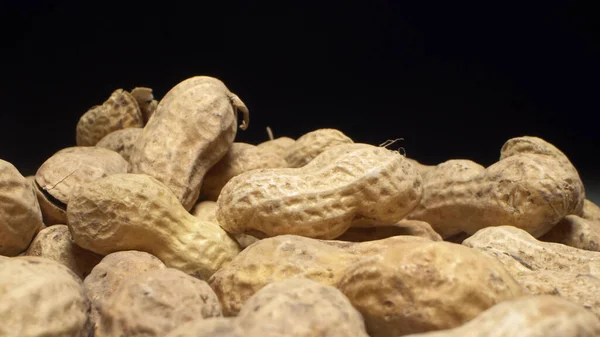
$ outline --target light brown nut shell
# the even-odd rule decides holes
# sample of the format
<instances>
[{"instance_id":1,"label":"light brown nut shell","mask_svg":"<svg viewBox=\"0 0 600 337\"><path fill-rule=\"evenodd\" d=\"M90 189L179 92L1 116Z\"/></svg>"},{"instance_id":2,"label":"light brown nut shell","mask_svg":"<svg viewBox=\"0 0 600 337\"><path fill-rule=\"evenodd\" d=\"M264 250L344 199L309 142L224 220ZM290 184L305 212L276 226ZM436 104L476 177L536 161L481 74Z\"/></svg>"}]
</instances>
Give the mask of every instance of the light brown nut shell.
<instances>
[{"instance_id":1,"label":"light brown nut shell","mask_svg":"<svg viewBox=\"0 0 600 337\"><path fill-rule=\"evenodd\" d=\"M91 146L80 146L63 149L57 152L45 161L38 169L36 173L36 181L43 192L47 193L64 205L68 204L72 189L81 184L99 179L112 174L127 172L128 163L117 153L111 150L99 147Z\"/></svg>"},{"instance_id":2,"label":"light brown nut shell","mask_svg":"<svg viewBox=\"0 0 600 337\"><path fill-rule=\"evenodd\" d=\"M331 239L339 236L349 228L367 223L373 226L394 223L402 219L419 204L422 191L421 177L414 166L407 161L402 155L384 148L365 144L344 144L329 149L322 153L307 165L299 168L261 169L243 173L231 179L222 190L218 200L217 219L220 225L230 233L246 233L257 237L290 234L322 239Z\"/></svg>"},{"instance_id":3,"label":"light brown nut shell","mask_svg":"<svg viewBox=\"0 0 600 337\"><path fill-rule=\"evenodd\" d=\"M363 314L370 337L400 336L405 334L432 331L457 327L472 319L496 303L524 295L524 289L503 267L501 263L483 253L457 244L446 242L428 242L424 243L409 243L393 247L371 258L361 260L348 268L338 284L338 288L348 297L353 305Z\"/></svg>"},{"instance_id":4,"label":"light brown nut shell","mask_svg":"<svg viewBox=\"0 0 600 337\"><path fill-rule=\"evenodd\" d=\"M591 337L600 336L600 320L576 304L555 296L526 296L496 304L472 320L461 326L454 329L428 333L408 335L404 337L462 337L466 336L473 337Z\"/></svg>"},{"instance_id":5,"label":"light brown nut shell","mask_svg":"<svg viewBox=\"0 0 600 337\"><path fill-rule=\"evenodd\" d=\"M249 297L268 284L283 279L293 277L307 278L320 283L335 286L347 267L360 259L377 254L393 246L408 242L430 242L425 238L410 236L398 236L382 240L357 243L332 240L319 240L293 235L283 235L261 240L243 250L231 263L218 271L209 279L209 283L221 300L224 316L236 316Z\"/></svg>"},{"instance_id":6,"label":"light brown nut shell","mask_svg":"<svg viewBox=\"0 0 600 337\"><path fill-rule=\"evenodd\" d=\"M221 313L218 299L206 282L193 277L173 268L151 270L131 278L122 283L114 292L110 298L100 306L100 317L94 337L161 337L183 324L199 318L220 317Z\"/></svg>"},{"instance_id":7,"label":"light brown nut shell","mask_svg":"<svg viewBox=\"0 0 600 337\"><path fill-rule=\"evenodd\" d=\"M239 128L246 130L249 119L249 111L240 98L229 90L221 80L206 76L194 76L177 84L161 99L155 112L146 125L142 133L136 142L130 156L130 172L149 175L160 181L170 188L185 209L189 211L197 202L205 174L213 166L225 155L231 146L236 135L238 110L244 114L244 121Z\"/></svg>"},{"instance_id":8,"label":"light brown nut shell","mask_svg":"<svg viewBox=\"0 0 600 337\"><path fill-rule=\"evenodd\" d=\"M576 248L593 251L600 251L600 222L589 221L576 215L568 215L547 233L538 239L541 241L561 243Z\"/></svg>"},{"instance_id":9,"label":"light brown nut shell","mask_svg":"<svg viewBox=\"0 0 600 337\"><path fill-rule=\"evenodd\" d=\"M270 151L278 155L283 158L284 158L288 150L295 142L294 138L286 137L281 137L263 142L256 146L261 149Z\"/></svg>"},{"instance_id":10,"label":"light brown nut shell","mask_svg":"<svg viewBox=\"0 0 600 337\"><path fill-rule=\"evenodd\" d=\"M315 158L321 153L331 147L342 144L350 144L354 142L351 139L339 130L328 128L323 129L318 129L307 133L296 140L292 145L288 147L284 157L290 167L296 168L301 167L307 164Z\"/></svg>"},{"instance_id":11,"label":"light brown nut shell","mask_svg":"<svg viewBox=\"0 0 600 337\"><path fill-rule=\"evenodd\" d=\"M503 148L501 160L485 169L473 163L465 166L466 160L452 160L441 164L429 171L424 178L424 194L420 204L407 218L425 221L431 224L434 230L445 238L461 232L472 234L482 228L494 226L510 225L522 228L537 238L548 231L566 215L576 213L583 203L585 196L583 185L576 170L564 155L559 156L555 147L539 138L529 137L519 137L508 141ZM547 155L536 151L527 152L528 146L518 146L521 142L541 148L548 148Z\"/></svg>"},{"instance_id":12,"label":"light brown nut shell","mask_svg":"<svg viewBox=\"0 0 600 337\"><path fill-rule=\"evenodd\" d=\"M135 142L142 133L143 128L139 128L128 128L111 132L100 140L96 145L98 147L106 148L116 152L120 154L126 161L129 161L130 156Z\"/></svg>"},{"instance_id":13,"label":"light brown nut shell","mask_svg":"<svg viewBox=\"0 0 600 337\"><path fill-rule=\"evenodd\" d=\"M0 255L11 256L15 256L26 250L36 234L43 226L42 215L38 201L31 183L24 177L23 177L15 166L8 162L0 159Z\"/></svg>"},{"instance_id":14,"label":"light brown nut shell","mask_svg":"<svg viewBox=\"0 0 600 337\"><path fill-rule=\"evenodd\" d=\"M143 119L145 125L156 109L158 102L154 99L153 92L151 88L143 87L137 87L131 90L131 95L136 101L140 109Z\"/></svg>"},{"instance_id":15,"label":"light brown nut shell","mask_svg":"<svg viewBox=\"0 0 600 337\"><path fill-rule=\"evenodd\" d=\"M186 211L168 187L148 175L125 173L112 175L81 185L73 192L71 200L67 207L67 219L75 243L84 248L102 255L123 250L140 250L155 255L169 267L175 268L206 280L216 271L231 261L240 251L239 246L218 224L199 220Z\"/></svg>"},{"instance_id":16,"label":"light brown nut shell","mask_svg":"<svg viewBox=\"0 0 600 337\"><path fill-rule=\"evenodd\" d=\"M26 256L27 257L0 258L0 336L39 337L53 336L76 337L88 337L91 327L88 320L89 304L84 294L80 279L66 267L46 258Z\"/></svg>"},{"instance_id":17,"label":"light brown nut shell","mask_svg":"<svg viewBox=\"0 0 600 337\"><path fill-rule=\"evenodd\" d=\"M290 278L267 285L251 297L246 303L236 319L236 323L242 331L253 336L275 337L279 336L296 337L316 337L320 336L337 337L368 337L362 316L339 290L332 286L322 284L308 279L296 278Z\"/></svg>"},{"instance_id":18,"label":"light brown nut shell","mask_svg":"<svg viewBox=\"0 0 600 337\"><path fill-rule=\"evenodd\" d=\"M46 226L50 226L58 224L63 224L67 222L66 213L66 206L48 193L45 193L41 187L34 181L34 188L43 217L43 221Z\"/></svg>"},{"instance_id":19,"label":"light brown nut shell","mask_svg":"<svg viewBox=\"0 0 600 337\"><path fill-rule=\"evenodd\" d=\"M378 240L390 237L401 235L420 236L435 241L442 241L441 236L433 230L429 224L425 222L416 220L409 220L405 219L389 226L369 227L354 227L349 229L335 240L358 242Z\"/></svg>"},{"instance_id":20,"label":"light brown nut shell","mask_svg":"<svg viewBox=\"0 0 600 337\"><path fill-rule=\"evenodd\" d=\"M183 324L165 336L166 337L263 337L261 336L251 336L239 329L235 323L235 318L227 317L212 317L214 318L199 319Z\"/></svg>"},{"instance_id":21,"label":"light brown nut shell","mask_svg":"<svg viewBox=\"0 0 600 337\"><path fill-rule=\"evenodd\" d=\"M110 133L117 130L132 127L144 127L141 111L134 97L129 93L122 89L117 89L111 93L110 97L101 105L97 105L91 108L82 116L78 122L76 130L76 146L93 146L104 137Z\"/></svg>"},{"instance_id":22,"label":"light brown nut shell","mask_svg":"<svg viewBox=\"0 0 600 337\"><path fill-rule=\"evenodd\" d=\"M206 173L201 190L201 200L207 200L216 201L222 189L230 179L242 173L256 169L273 168L280 168L287 167L286 161L278 155L270 151L262 149L250 144L238 142L234 142L225 156Z\"/></svg>"},{"instance_id":23,"label":"light brown nut shell","mask_svg":"<svg viewBox=\"0 0 600 337\"><path fill-rule=\"evenodd\" d=\"M91 308L90 321L95 325L99 318L99 307L111 298L114 292L123 282L147 271L158 269L165 269L166 267L158 258L150 254L139 251L120 251L106 255L94 268L89 275L85 278L83 283L86 296L91 302Z\"/></svg>"},{"instance_id":24,"label":"light brown nut shell","mask_svg":"<svg viewBox=\"0 0 600 337\"><path fill-rule=\"evenodd\" d=\"M584 202L583 213L581 217L587 220L593 221L596 222L600 222L600 207L591 201L587 199Z\"/></svg>"},{"instance_id":25,"label":"light brown nut shell","mask_svg":"<svg viewBox=\"0 0 600 337\"><path fill-rule=\"evenodd\" d=\"M209 222L218 223L216 219L216 215L217 203L214 201L202 201L195 205L190 213L200 220ZM251 235L243 234L232 234L231 236L236 240L240 247L240 248L244 249L259 240Z\"/></svg>"},{"instance_id":26,"label":"light brown nut shell","mask_svg":"<svg viewBox=\"0 0 600 337\"><path fill-rule=\"evenodd\" d=\"M39 256L53 260L66 266L78 276L83 279L91 272L92 268L101 261L102 256L84 249L78 246L73 242L72 237L67 226L59 224L44 228L38 233L25 253L26 256Z\"/></svg>"}]
</instances>

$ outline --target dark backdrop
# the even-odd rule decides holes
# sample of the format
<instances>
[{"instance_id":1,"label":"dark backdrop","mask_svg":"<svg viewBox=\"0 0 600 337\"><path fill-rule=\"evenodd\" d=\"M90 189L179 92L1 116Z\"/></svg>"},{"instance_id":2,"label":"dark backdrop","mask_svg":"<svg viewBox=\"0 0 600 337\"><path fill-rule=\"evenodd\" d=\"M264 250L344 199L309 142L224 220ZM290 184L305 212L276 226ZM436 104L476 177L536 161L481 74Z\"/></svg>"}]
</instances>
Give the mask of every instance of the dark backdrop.
<instances>
[{"instance_id":1,"label":"dark backdrop","mask_svg":"<svg viewBox=\"0 0 600 337\"><path fill-rule=\"evenodd\" d=\"M389 138L405 138L398 143L410 156L430 165L451 158L468 158L487 166L497 160L501 145L512 136L535 135L552 142L571 158L588 184L593 184L597 169L598 123L593 116L598 114L598 12L581 5L472 5L439 4L407 5L402 1L280 1L280 5L256 1L213 1L211 5L200 2L190 7L168 2L128 5L112 2L70 4L65 2L21 1L3 5L1 17L3 66L1 79L0 158L13 162L25 174L33 174L41 163L60 148L74 145L76 121L90 106L102 103L116 88L152 87L158 99L182 79L197 75L217 76L248 105L251 113L250 129L238 133L237 141L256 143L266 140L265 126L271 126L276 136L297 137L316 128L338 128L358 142L378 144Z\"/></svg>"}]
</instances>

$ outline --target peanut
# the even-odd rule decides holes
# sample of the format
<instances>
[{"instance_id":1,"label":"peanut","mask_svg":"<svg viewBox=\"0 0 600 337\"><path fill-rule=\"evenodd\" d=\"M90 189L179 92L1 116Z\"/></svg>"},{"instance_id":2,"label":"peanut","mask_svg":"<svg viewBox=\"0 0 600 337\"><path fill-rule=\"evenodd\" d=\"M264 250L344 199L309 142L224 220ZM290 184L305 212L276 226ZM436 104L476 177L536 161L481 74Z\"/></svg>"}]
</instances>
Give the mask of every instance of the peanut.
<instances>
[{"instance_id":1,"label":"peanut","mask_svg":"<svg viewBox=\"0 0 600 337\"><path fill-rule=\"evenodd\" d=\"M156 109L158 101L154 99L153 93L151 88L143 87L137 87L131 90L131 95L136 101L140 109L143 118L144 124L146 124Z\"/></svg>"},{"instance_id":2,"label":"peanut","mask_svg":"<svg viewBox=\"0 0 600 337\"><path fill-rule=\"evenodd\" d=\"M129 93L122 89L116 89L103 104L94 106L87 111L78 121L76 131L76 146L93 146L105 136L114 131L121 129L132 127L144 127L143 118L140 109L134 97Z\"/></svg>"},{"instance_id":3,"label":"peanut","mask_svg":"<svg viewBox=\"0 0 600 337\"><path fill-rule=\"evenodd\" d=\"M508 140L502 148L500 160L487 168L466 160L451 160L436 166L424 176L424 193L420 204L407 218L426 221L444 238L463 232L471 234L482 228L494 226L509 225L522 228L536 237L540 237L547 232L566 215L581 213L585 196L583 185L577 172L565 155L552 145L539 138L533 137L519 137Z\"/></svg>"},{"instance_id":4,"label":"peanut","mask_svg":"<svg viewBox=\"0 0 600 337\"><path fill-rule=\"evenodd\" d=\"M553 228L543 236L539 238L541 241L561 243L576 248L593 251L600 251L600 222L589 221L576 215L567 215Z\"/></svg>"},{"instance_id":5,"label":"peanut","mask_svg":"<svg viewBox=\"0 0 600 337\"><path fill-rule=\"evenodd\" d=\"M199 320L194 320L187 323L183 324L176 329L171 331L166 337L236 337L240 336L253 337L241 332L235 324L235 319L228 317L216 317L212 318ZM255 336L258 337L267 337L265 336Z\"/></svg>"},{"instance_id":6,"label":"peanut","mask_svg":"<svg viewBox=\"0 0 600 337\"><path fill-rule=\"evenodd\" d=\"M237 95L230 92L223 82L215 78L204 76L196 76L182 81L170 90L160 101L155 112L146 125L142 133L137 140L130 155L130 173L148 174L168 186L187 211L191 210L197 201L205 174L213 166L226 154L232 144L237 132L237 111L241 110L244 115L244 121L240 127L243 131L248 127L249 113L247 108Z\"/></svg>"},{"instance_id":7,"label":"peanut","mask_svg":"<svg viewBox=\"0 0 600 337\"><path fill-rule=\"evenodd\" d=\"M358 243L329 240L318 240L300 236L290 235L282 235L264 239L248 247L235 257L231 263L216 272L208 281L220 299L225 316L236 316L246 301L259 290L270 283L287 278L294 277L307 278L326 285L336 285L347 267L363 258L378 254L392 246L407 242L430 242L425 238L410 236L397 236L381 240Z\"/></svg>"},{"instance_id":8,"label":"peanut","mask_svg":"<svg viewBox=\"0 0 600 337\"><path fill-rule=\"evenodd\" d=\"M154 269L138 275L122 282L109 299L100 308L100 315L95 333L95 337L118 337L122 336L135 337L161 337L181 324L197 319L222 316L218 299L206 282L188 275L177 269L168 268L164 269Z\"/></svg>"},{"instance_id":9,"label":"peanut","mask_svg":"<svg viewBox=\"0 0 600 337\"><path fill-rule=\"evenodd\" d=\"M131 155L132 148L135 142L142 132L144 128L135 127L131 127L133 128L128 128L111 132L100 140L96 145L98 147L106 148L116 152L120 154L128 162Z\"/></svg>"},{"instance_id":10,"label":"peanut","mask_svg":"<svg viewBox=\"0 0 600 337\"><path fill-rule=\"evenodd\" d=\"M247 171L266 168L280 168L287 167L286 161L278 155L270 151L259 148L257 146L245 143L234 142L225 156L206 173L201 191L201 200L207 200L216 201L224 185L232 178Z\"/></svg>"},{"instance_id":11,"label":"peanut","mask_svg":"<svg viewBox=\"0 0 600 337\"><path fill-rule=\"evenodd\" d=\"M419 334L412 334L405 337L515 337L591 337L600 336L600 320L578 305L555 296L542 295L540 296L526 296L501 302L493 306L462 326L448 330Z\"/></svg>"},{"instance_id":12,"label":"peanut","mask_svg":"<svg viewBox=\"0 0 600 337\"><path fill-rule=\"evenodd\" d=\"M40 207L31 183L23 176L15 166L8 162L0 159L0 255L11 256L15 256L26 250L37 233L43 226L42 215Z\"/></svg>"},{"instance_id":13,"label":"peanut","mask_svg":"<svg viewBox=\"0 0 600 337\"><path fill-rule=\"evenodd\" d=\"M91 269L101 261L102 256L86 250L78 246L73 242L72 237L67 226L60 224L47 227L38 232L36 236L25 253L26 256L39 256L53 260L64 265L83 280L91 271Z\"/></svg>"},{"instance_id":14,"label":"peanut","mask_svg":"<svg viewBox=\"0 0 600 337\"><path fill-rule=\"evenodd\" d=\"M445 242L418 242L393 246L381 253L357 262L347 269L337 285L364 317L368 332L371 337L387 337L452 328L462 325L495 304L525 294L524 288L504 269L501 263L481 252L457 244Z\"/></svg>"},{"instance_id":15,"label":"peanut","mask_svg":"<svg viewBox=\"0 0 600 337\"><path fill-rule=\"evenodd\" d=\"M400 235L410 235L423 237L433 241L442 241L441 236L433 230L429 224L425 222L416 220L405 220L400 221L395 224L389 226L371 227L356 227L348 229L348 230L335 240L346 241L359 242L377 240Z\"/></svg>"},{"instance_id":16,"label":"peanut","mask_svg":"<svg viewBox=\"0 0 600 337\"><path fill-rule=\"evenodd\" d=\"M234 234L245 233L258 237L291 234L323 239L331 239L339 236L352 226L371 225L388 225L402 219L419 204L422 191L421 178L415 167L400 154L383 148L366 144L344 144L328 149L302 168L287 168L255 170L243 173L231 179L222 190L217 202L217 221L227 231Z\"/></svg>"},{"instance_id":17,"label":"peanut","mask_svg":"<svg viewBox=\"0 0 600 337\"><path fill-rule=\"evenodd\" d=\"M258 148L262 150L269 151L283 158L287 152L290 147L295 143L295 139L288 137L281 137L263 142L257 145Z\"/></svg>"},{"instance_id":18,"label":"peanut","mask_svg":"<svg viewBox=\"0 0 600 337\"><path fill-rule=\"evenodd\" d=\"M587 220L593 221L597 223L600 223L600 207L591 201L587 199L586 199L584 203L583 210L581 217Z\"/></svg>"},{"instance_id":19,"label":"peanut","mask_svg":"<svg viewBox=\"0 0 600 337\"><path fill-rule=\"evenodd\" d=\"M290 167L296 168L301 167L307 164L321 153L331 147L342 144L350 144L354 141L340 131L335 129L325 128L323 129L318 129L307 133L296 140L292 145L288 147L284 158Z\"/></svg>"},{"instance_id":20,"label":"peanut","mask_svg":"<svg viewBox=\"0 0 600 337\"><path fill-rule=\"evenodd\" d=\"M0 336L39 337L51 336L80 337L89 336L91 328L88 319L89 303L84 294L80 279L65 266L54 261L40 257L24 256L7 258L0 256Z\"/></svg>"},{"instance_id":21,"label":"peanut","mask_svg":"<svg viewBox=\"0 0 600 337\"><path fill-rule=\"evenodd\" d=\"M141 251L120 251L106 255L94 268L89 275L84 279L83 285L86 296L91 302L91 307L90 320L96 330L97 328L96 322L100 319L99 307L107 305L105 303L112 297L114 292L123 282L147 271L158 269L165 269L166 267L159 259L152 255Z\"/></svg>"},{"instance_id":22,"label":"peanut","mask_svg":"<svg viewBox=\"0 0 600 337\"><path fill-rule=\"evenodd\" d=\"M238 244L232 239L217 224L199 220L187 212L167 186L147 175L126 173L108 176L80 186L73 192L67 208L68 224L76 244L85 249L104 255L122 250L137 250L144 251L156 256L169 267L175 268L206 280L216 271L231 261L240 251Z\"/></svg>"},{"instance_id":23,"label":"peanut","mask_svg":"<svg viewBox=\"0 0 600 337\"><path fill-rule=\"evenodd\" d=\"M463 245L481 250L487 254L496 257L513 276L532 294L551 294L560 296L586 307L600 316L600 272L600 252L582 250L557 243L541 242L523 230L512 226L499 226L482 229L464 241Z\"/></svg>"}]
</instances>

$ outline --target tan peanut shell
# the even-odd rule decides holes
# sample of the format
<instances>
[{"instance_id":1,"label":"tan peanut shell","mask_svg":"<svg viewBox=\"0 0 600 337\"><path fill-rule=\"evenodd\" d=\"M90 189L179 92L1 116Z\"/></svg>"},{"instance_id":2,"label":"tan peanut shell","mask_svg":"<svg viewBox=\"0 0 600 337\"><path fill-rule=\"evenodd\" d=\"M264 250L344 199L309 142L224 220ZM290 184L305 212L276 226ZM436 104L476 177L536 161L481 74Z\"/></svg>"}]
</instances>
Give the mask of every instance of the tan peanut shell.
<instances>
[{"instance_id":1,"label":"tan peanut shell","mask_svg":"<svg viewBox=\"0 0 600 337\"><path fill-rule=\"evenodd\" d=\"M93 146L105 136L114 131L121 129L132 127L143 127L144 123L140 109L134 97L129 93L122 89L117 89L111 93L110 97L101 105L94 106L81 116L77 124L76 131L76 146Z\"/></svg>"},{"instance_id":2,"label":"tan peanut shell","mask_svg":"<svg viewBox=\"0 0 600 337\"><path fill-rule=\"evenodd\" d=\"M134 278L138 275L151 270L160 269L165 269L166 267L160 260L151 254L139 251L129 250L131 251L120 251L106 255L92 270L90 274L84 279L83 285L86 296L91 302L91 307L90 320L95 327L99 319L99 308L112 297L115 290L125 281Z\"/></svg>"},{"instance_id":3,"label":"tan peanut shell","mask_svg":"<svg viewBox=\"0 0 600 337\"><path fill-rule=\"evenodd\" d=\"M129 160L133 146L138 137L141 135L143 128L136 127L132 127L111 132L100 140L95 146L109 149L118 153L127 161Z\"/></svg>"},{"instance_id":4,"label":"tan peanut shell","mask_svg":"<svg viewBox=\"0 0 600 337\"><path fill-rule=\"evenodd\" d=\"M343 234L334 240L358 242L378 240L400 235L418 236L426 238L433 241L442 241L441 236L433 230L429 224L425 222L416 220L409 220L405 219L389 226L367 227L356 227L350 228Z\"/></svg>"},{"instance_id":5,"label":"tan peanut shell","mask_svg":"<svg viewBox=\"0 0 600 337\"><path fill-rule=\"evenodd\" d=\"M276 154L285 159L285 156L288 150L295 142L294 138L286 137L281 137L263 142L257 145L259 149L270 151Z\"/></svg>"},{"instance_id":6,"label":"tan peanut shell","mask_svg":"<svg viewBox=\"0 0 600 337\"><path fill-rule=\"evenodd\" d=\"M137 87L131 90L131 95L136 101L140 109L143 119L145 125L156 109L158 101L154 99L153 92L151 88L143 87Z\"/></svg>"},{"instance_id":7,"label":"tan peanut shell","mask_svg":"<svg viewBox=\"0 0 600 337\"><path fill-rule=\"evenodd\" d=\"M377 254L393 246L408 242L429 242L428 239L412 236L398 236L381 240L358 243L330 240L320 240L294 235L282 235L261 240L243 250L232 262L218 271L209 279L209 283L221 300L224 316L236 316L249 297L268 284L285 278L296 277L307 278L326 285L336 285L347 267L360 259Z\"/></svg>"},{"instance_id":8,"label":"tan peanut shell","mask_svg":"<svg viewBox=\"0 0 600 337\"><path fill-rule=\"evenodd\" d=\"M294 337L317 337L321 336L336 337L368 337L362 316L339 290L332 286L301 278L289 278L269 284L260 290L249 299L241 310L235 321L245 335L271 337L281 336Z\"/></svg>"},{"instance_id":9,"label":"tan peanut shell","mask_svg":"<svg viewBox=\"0 0 600 337\"><path fill-rule=\"evenodd\" d=\"M526 296L501 302L493 306L462 326L452 329L427 333L406 335L405 337L537 337L593 337L600 336L600 320L578 305L564 299L554 296L543 295L539 296Z\"/></svg>"},{"instance_id":10,"label":"tan peanut shell","mask_svg":"<svg viewBox=\"0 0 600 337\"><path fill-rule=\"evenodd\" d=\"M0 336L37 337L55 336L68 337L89 337L91 328L88 315L90 305L84 294L80 279L66 267L54 261L41 257L21 256L9 258L0 257Z\"/></svg>"},{"instance_id":11,"label":"tan peanut shell","mask_svg":"<svg viewBox=\"0 0 600 337\"><path fill-rule=\"evenodd\" d=\"M224 185L232 178L242 173L256 169L271 168L280 168L287 167L286 161L281 157L273 152L267 150L261 149L254 145L238 142L234 142L226 155L207 172L204 178L201 191L201 200L207 200L216 201Z\"/></svg>"},{"instance_id":12,"label":"tan peanut shell","mask_svg":"<svg viewBox=\"0 0 600 337\"><path fill-rule=\"evenodd\" d=\"M166 335L165 337L242 337L253 337L240 330L238 326L235 323L235 318L229 317L215 317L211 318L194 320L181 325L177 328ZM258 337L265 337L263 336L255 336Z\"/></svg>"},{"instance_id":13,"label":"tan peanut shell","mask_svg":"<svg viewBox=\"0 0 600 337\"><path fill-rule=\"evenodd\" d=\"M546 233L566 215L575 214L581 211L585 195L582 182L576 170L564 155L552 145L539 138L533 137L519 137L508 140L502 148L500 160L485 169L474 163L464 160L451 160L436 166L424 175L424 193L420 204L407 218L425 221L432 225L433 229L445 238L461 232L472 234L482 228L509 224L523 229L537 237Z\"/></svg>"},{"instance_id":14,"label":"tan peanut shell","mask_svg":"<svg viewBox=\"0 0 600 337\"><path fill-rule=\"evenodd\" d=\"M190 213L200 220L209 222L218 223L216 219L216 215L217 203L214 201L202 201L196 204ZM240 233L231 235L236 240L240 247L240 248L244 249L258 240L258 239L250 235Z\"/></svg>"},{"instance_id":15,"label":"tan peanut shell","mask_svg":"<svg viewBox=\"0 0 600 337\"><path fill-rule=\"evenodd\" d=\"M206 280L216 271L231 261L240 251L238 244L216 223L198 220L184 209L170 189L156 179L144 174L130 174L126 173L108 176L80 186L74 191L67 207L68 224L72 233L75 243L84 248L103 255L122 250L140 250L155 255L169 267L175 268Z\"/></svg>"},{"instance_id":16,"label":"tan peanut shell","mask_svg":"<svg viewBox=\"0 0 600 337\"><path fill-rule=\"evenodd\" d=\"M417 167L417 168L422 176L423 176L430 170L436 167L436 165L429 165L423 164L418 161L414 159L410 158L407 157L407 161L408 160Z\"/></svg>"},{"instance_id":17,"label":"tan peanut shell","mask_svg":"<svg viewBox=\"0 0 600 337\"><path fill-rule=\"evenodd\" d=\"M58 224L63 224L67 222L66 213L66 205L61 202L46 192L34 181L34 189L43 217L43 221L46 226L50 226Z\"/></svg>"},{"instance_id":18,"label":"tan peanut shell","mask_svg":"<svg viewBox=\"0 0 600 337\"><path fill-rule=\"evenodd\" d=\"M27 256L39 256L53 260L66 266L74 273L82 279L83 279L91 272L92 268L101 261L102 256L81 248L74 243L70 232L66 225L59 224L44 228L40 230L24 254Z\"/></svg>"},{"instance_id":19,"label":"tan peanut shell","mask_svg":"<svg viewBox=\"0 0 600 337\"><path fill-rule=\"evenodd\" d=\"M541 241L561 243L576 248L593 251L600 251L600 222L589 221L576 215L568 215L564 218L546 234L539 238Z\"/></svg>"},{"instance_id":20,"label":"tan peanut shell","mask_svg":"<svg viewBox=\"0 0 600 337\"><path fill-rule=\"evenodd\" d=\"M237 113L239 109L244 115L244 122L240 125L241 130L246 130L249 120L249 113L247 108L237 95L231 93L224 83L215 78L204 76L195 76L182 81L170 90L160 101L155 112L148 122L135 144L130 156L130 172L149 175L160 181L170 188L185 209L189 211L197 202L204 177L207 171L225 155L231 146L237 132Z\"/></svg>"},{"instance_id":21,"label":"tan peanut shell","mask_svg":"<svg viewBox=\"0 0 600 337\"><path fill-rule=\"evenodd\" d=\"M342 144L349 144L353 143L352 139L347 136L339 130L328 128L318 129L307 133L297 139L292 145L287 148L284 158L290 167L295 168L301 167L307 164L321 153L334 146Z\"/></svg>"},{"instance_id":22,"label":"tan peanut shell","mask_svg":"<svg viewBox=\"0 0 600 337\"><path fill-rule=\"evenodd\" d=\"M31 183L23 176L15 166L8 162L0 159L0 255L11 256L15 256L25 251L37 233L43 226L42 215L38 201Z\"/></svg>"},{"instance_id":23,"label":"tan peanut shell","mask_svg":"<svg viewBox=\"0 0 600 337\"><path fill-rule=\"evenodd\" d=\"M596 222L600 222L600 207L587 198L584 202L583 211L581 217L584 219Z\"/></svg>"},{"instance_id":24,"label":"tan peanut shell","mask_svg":"<svg viewBox=\"0 0 600 337\"><path fill-rule=\"evenodd\" d=\"M42 164L38 169L36 173L36 181L42 193L46 193L59 202L58 207L68 204L70 197L73 188L83 183L89 182L113 174L127 172L128 163L116 152L108 149L92 146L78 146L63 149L55 153Z\"/></svg>"},{"instance_id":25,"label":"tan peanut shell","mask_svg":"<svg viewBox=\"0 0 600 337\"><path fill-rule=\"evenodd\" d=\"M154 269L135 276L121 283L109 299L100 306L100 315L94 337L162 337L182 324L201 318L220 317L221 313L219 301L215 294L206 282L186 274L179 270L171 268L164 269Z\"/></svg>"},{"instance_id":26,"label":"tan peanut shell","mask_svg":"<svg viewBox=\"0 0 600 337\"><path fill-rule=\"evenodd\" d=\"M422 192L421 177L414 166L398 153L379 147L366 144L345 144L330 148L305 166L300 168L283 168L255 170L243 173L231 179L222 190L218 200L217 219L220 225L230 233L246 233L257 237L290 234L322 239L331 239L339 236L352 226L358 226L366 224L370 226L387 225L401 220L418 205Z\"/></svg>"},{"instance_id":27,"label":"tan peanut shell","mask_svg":"<svg viewBox=\"0 0 600 337\"><path fill-rule=\"evenodd\" d=\"M347 269L337 285L364 317L368 332L371 337L387 337L452 328L462 325L497 303L524 295L524 289L503 267L501 263L481 252L457 244L446 242L420 242L394 246L375 256L358 261Z\"/></svg>"},{"instance_id":28,"label":"tan peanut shell","mask_svg":"<svg viewBox=\"0 0 600 337\"><path fill-rule=\"evenodd\" d=\"M463 245L477 249L497 258L512 275L532 294L550 294L560 296L579 304L589 309L600 317L600 252L582 250L557 243L541 242L523 230L512 226L500 226L482 229L464 241Z\"/></svg>"}]
</instances>

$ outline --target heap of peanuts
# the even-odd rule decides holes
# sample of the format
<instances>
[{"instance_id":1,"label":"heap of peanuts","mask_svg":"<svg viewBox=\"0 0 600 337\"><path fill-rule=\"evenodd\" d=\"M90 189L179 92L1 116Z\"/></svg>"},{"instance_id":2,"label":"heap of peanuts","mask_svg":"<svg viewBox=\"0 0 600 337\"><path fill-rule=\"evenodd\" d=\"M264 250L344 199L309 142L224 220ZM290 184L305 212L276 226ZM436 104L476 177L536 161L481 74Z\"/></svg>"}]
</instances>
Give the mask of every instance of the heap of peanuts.
<instances>
[{"instance_id":1,"label":"heap of peanuts","mask_svg":"<svg viewBox=\"0 0 600 337\"><path fill-rule=\"evenodd\" d=\"M57 151L40 166L34 176L24 177L14 165L0 159L0 336L194 337L215 336L253 337L274 336L396 337L401 336L456 337L600 336L600 208L588 200L579 173L562 151L541 138L525 136L509 139L502 145L498 161L487 167L464 159L452 159L436 165L423 165L384 145L357 143L337 129L313 130L296 139L281 136L256 145L235 141L236 133L249 127L249 108L217 78L197 75L180 82L157 102L150 88L120 89L82 115L76 127L76 145Z\"/></svg>"}]
</instances>

